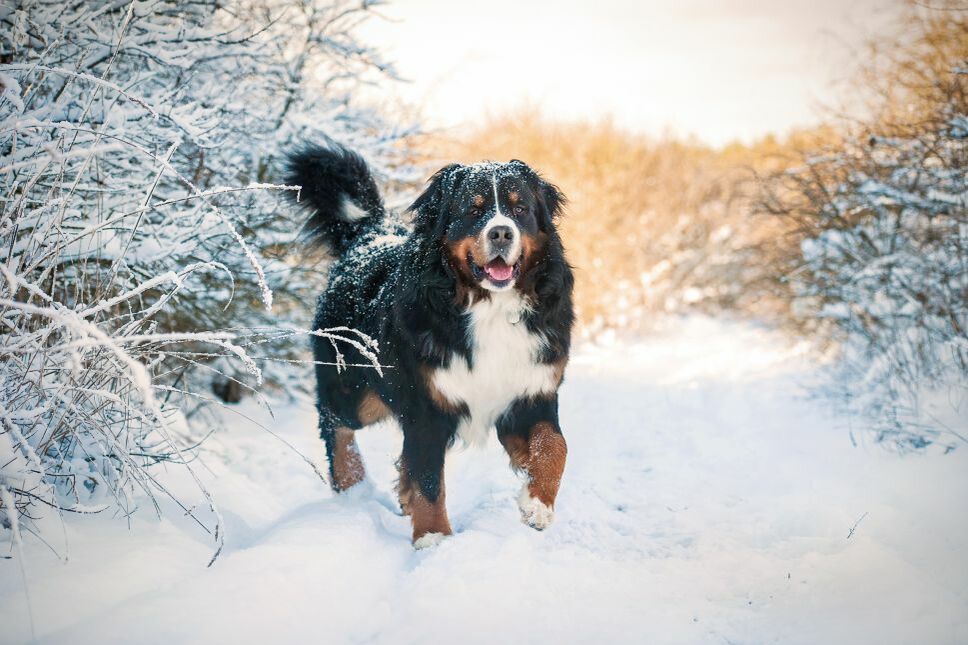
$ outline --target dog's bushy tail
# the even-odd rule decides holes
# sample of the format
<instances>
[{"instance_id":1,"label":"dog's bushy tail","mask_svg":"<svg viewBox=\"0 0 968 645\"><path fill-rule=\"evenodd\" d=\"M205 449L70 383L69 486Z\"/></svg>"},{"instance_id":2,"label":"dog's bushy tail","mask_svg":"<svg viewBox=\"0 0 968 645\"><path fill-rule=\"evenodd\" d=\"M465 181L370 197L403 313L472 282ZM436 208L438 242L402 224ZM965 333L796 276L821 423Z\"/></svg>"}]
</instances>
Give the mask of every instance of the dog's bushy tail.
<instances>
[{"instance_id":1,"label":"dog's bushy tail","mask_svg":"<svg viewBox=\"0 0 968 645\"><path fill-rule=\"evenodd\" d=\"M384 206L376 184L366 163L360 155L334 142L328 142L327 145L308 144L290 154L288 158L286 180L288 184L301 186L299 193L289 193L311 213L300 234L308 245L324 245L339 258L355 243L360 235L385 216Z\"/></svg>"}]
</instances>

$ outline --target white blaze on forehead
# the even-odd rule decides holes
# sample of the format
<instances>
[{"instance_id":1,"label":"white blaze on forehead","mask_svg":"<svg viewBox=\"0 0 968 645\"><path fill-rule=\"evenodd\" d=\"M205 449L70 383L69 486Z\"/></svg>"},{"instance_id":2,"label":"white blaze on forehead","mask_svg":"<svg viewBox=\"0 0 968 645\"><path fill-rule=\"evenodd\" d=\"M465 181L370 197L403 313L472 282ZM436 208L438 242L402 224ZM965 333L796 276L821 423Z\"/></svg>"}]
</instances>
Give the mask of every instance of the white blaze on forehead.
<instances>
[{"instance_id":1,"label":"white blaze on forehead","mask_svg":"<svg viewBox=\"0 0 968 645\"><path fill-rule=\"evenodd\" d=\"M492 173L492 182L495 204L495 210L496 216L503 216L500 211L499 200L499 196L497 186L497 173L496 171Z\"/></svg>"},{"instance_id":2,"label":"white blaze on forehead","mask_svg":"<svg viewBox=\"0 0 968 645\"><path fill-rule=\"evenodd\" d=\"M509 226L512 231L512 239L511 246L505 259L511 263L516 262L521 251L520 234L517 224L513 219L503 214L500 209L497 182L497 172L492 172L492 182L495 205L495 215L490 219L482 232L482 239L487 243L489 233L492 228L503 225Z\"/></svg>"}]
</instances>

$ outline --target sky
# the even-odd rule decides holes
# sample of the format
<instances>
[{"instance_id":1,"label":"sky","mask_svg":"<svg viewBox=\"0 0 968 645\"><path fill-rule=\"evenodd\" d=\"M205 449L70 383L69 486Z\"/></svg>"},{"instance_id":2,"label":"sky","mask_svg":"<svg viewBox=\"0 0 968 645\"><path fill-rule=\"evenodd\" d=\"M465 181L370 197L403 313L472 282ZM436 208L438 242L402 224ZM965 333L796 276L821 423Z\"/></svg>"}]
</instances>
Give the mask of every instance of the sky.
<instances>
[{"instance_id":1,"label":"sky","mask_svg":"<svg viewBox=\"0 0 968 645\"><path fill-rule=\"evenodd\" d=\"M385 53L406 80L395 89L395 97L419 108L427 126L449 128L471 125L487 116L525 106L535 107L552 119L612 119L618 124L642 134L692 136L715 146L738 140L748 142L763 135L818 123L823 106L834 105L865 38L884 30L897 9L897 0L672 0L628 2L617 0L490 0L486 1L394 0L377 9L383 18L364 23L359 35Z\"/></svg>"}]
</instances>

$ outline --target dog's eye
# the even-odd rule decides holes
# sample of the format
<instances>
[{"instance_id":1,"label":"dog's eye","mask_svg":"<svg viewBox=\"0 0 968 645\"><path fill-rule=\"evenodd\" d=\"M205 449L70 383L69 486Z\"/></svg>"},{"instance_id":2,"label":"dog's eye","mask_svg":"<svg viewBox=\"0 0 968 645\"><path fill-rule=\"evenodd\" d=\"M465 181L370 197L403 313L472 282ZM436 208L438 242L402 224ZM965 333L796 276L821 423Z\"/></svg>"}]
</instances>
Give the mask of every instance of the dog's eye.
<instances>
[{"instance_id":1,"label":"dog's eye","mask_svg":"<svg viewBox=\"0 0 968 645\"><path fill-rule=\"evenodd\" d=\"M480 215L482 211L478 208L474 207L470 209L469 208L468 215L471 217L476 217Z\"/></svg>"},{"instance_id":2,"label":"dog's eye","mask_svg":"<svg viewBox=\"0 0 968 645\"><path fill-rule=\"evenodd\" d=\"M513 207L512 211L514 215L519 216L524 215L526 211L526 207L519 205L517 205Z\"/></svg>"}]
</instances>

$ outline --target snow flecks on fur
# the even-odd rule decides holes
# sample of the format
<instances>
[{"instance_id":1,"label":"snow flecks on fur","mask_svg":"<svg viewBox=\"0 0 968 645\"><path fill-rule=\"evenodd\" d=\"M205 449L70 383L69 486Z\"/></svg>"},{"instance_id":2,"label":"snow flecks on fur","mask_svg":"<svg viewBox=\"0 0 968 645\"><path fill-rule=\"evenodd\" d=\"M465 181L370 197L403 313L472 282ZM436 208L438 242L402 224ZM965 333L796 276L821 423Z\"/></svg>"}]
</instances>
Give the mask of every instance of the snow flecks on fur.
<instances>
[{"instance_id":1,"label":"snow flecks on fur","mask_svg":"<svg viewBox=\"0 0 968 645\"><path fill-rule=\"evenodd\" d=\"M250 399L238 408L254 422L232 415L232 432L220 436L220 454L208 454L200 475L221 503L230 529L221 561L201 575L210 545L179 516L130 518L130 531L117 532L117 520L106 515L67 524L72 559L61 563L40 541L23 534L39 642L128 642L136 632L166 642L270 640L313 643L322 633L332 642L467 642L513 642L535 632L535 612L540 610L542 638L559 642L961 642L968 631L964 577L968 525L961 509L968 486L968 452L957 451L942 458L896 459L871 446L854 450L848 440L849 419L833 415L825 401L803 397L799 386L816 374L803 349L759 327L688 318L675 321L651 339L575 350L560 396L561 423L569 448L567 473L555 503L555 523L540 533L523 525L517 502L521 481L508 467L507 453L492 436L481 451L452 451L447 457L447 503L454 533L436 548L413 552L411 519L400 514L394 490L401 437L393 423L378 424L355 435L369 471L365 482L338 496L281 444L267 443L260 421L302 452L323 461L312 400L277 407L274 421ZM23 586L13 561L0 560L0 620L5 641L31 640ZM159 471L160 482L177 491L191 488L181 468ZM98 593L70 593L80 584Z\"/></svg>"},{"instance_id":2,"label":"snow flecks on fur","mask_svg":"<svg viewBox=\"0 0 968 645\"><path fill-rule=\"evenodd\" d=\"M363 278L369 274L367 267L374 264L391 268L399 258L402 248L409 240L409 232L396 215L388 215L371 230L363 234L356 244L334 265L330 273L330 279L334 288L338 289L341 297L346 298L355 309L363 312L372 311L376 302L385 294L393 291L397 275L395 271L387 271L387 278L380 286L378 297L373 299L362 297Z\"/></svg>"}]
</instances>

